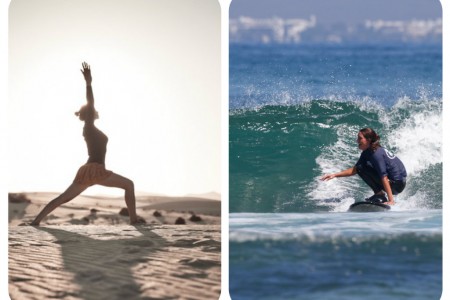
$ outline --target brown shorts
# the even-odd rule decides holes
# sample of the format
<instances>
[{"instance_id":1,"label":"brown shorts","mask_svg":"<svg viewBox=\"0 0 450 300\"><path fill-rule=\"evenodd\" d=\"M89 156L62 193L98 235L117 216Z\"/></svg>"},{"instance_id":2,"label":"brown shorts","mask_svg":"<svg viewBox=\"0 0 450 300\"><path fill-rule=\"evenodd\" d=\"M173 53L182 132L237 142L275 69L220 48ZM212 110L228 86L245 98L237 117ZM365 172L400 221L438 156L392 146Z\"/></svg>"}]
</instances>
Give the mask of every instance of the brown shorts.
<instances>
[{"instance_id":1,"label":"brown shorts","mask_svg":"<svg viewBox=\"0 0 450 300\"><path fill-rule=\"evenodd\" d=\"M109 170L106 170L104 165L97 163L87 163L79 168L79 169L73 182L76 183L86 185L93 185L99 183L110 176L113 172Z\"/></svg>"}]
</instances>

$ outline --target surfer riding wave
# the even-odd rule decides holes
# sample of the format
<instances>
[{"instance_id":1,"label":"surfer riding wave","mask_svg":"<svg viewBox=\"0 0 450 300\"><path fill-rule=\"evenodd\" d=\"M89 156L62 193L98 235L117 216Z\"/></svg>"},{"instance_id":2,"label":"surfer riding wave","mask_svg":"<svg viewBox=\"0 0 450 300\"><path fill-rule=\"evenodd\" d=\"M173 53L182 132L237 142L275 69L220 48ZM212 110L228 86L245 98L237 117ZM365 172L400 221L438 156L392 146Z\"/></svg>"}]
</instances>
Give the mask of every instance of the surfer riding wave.
<instances>
[{"instance_id":1,"label":"surfer riding wave","mask_svg":"<svg viewBox=\"0 0 450 300\"><path fill-rule=\"evenodd\" d=\"M403 164L400 159L392 154L380 145L380 138L372 128L364 128L359 131L357 139L359 149L362 150L361 156L355 165L351 168L337 173L327 174L321 177L321 181L327 181L336 177L346 177L358 174L361 178L373 191L374 194L365 201L382 203L390 205L395 205L394 196L402 192L406 185L407 172Z\"/></svg>"}]
</instances>

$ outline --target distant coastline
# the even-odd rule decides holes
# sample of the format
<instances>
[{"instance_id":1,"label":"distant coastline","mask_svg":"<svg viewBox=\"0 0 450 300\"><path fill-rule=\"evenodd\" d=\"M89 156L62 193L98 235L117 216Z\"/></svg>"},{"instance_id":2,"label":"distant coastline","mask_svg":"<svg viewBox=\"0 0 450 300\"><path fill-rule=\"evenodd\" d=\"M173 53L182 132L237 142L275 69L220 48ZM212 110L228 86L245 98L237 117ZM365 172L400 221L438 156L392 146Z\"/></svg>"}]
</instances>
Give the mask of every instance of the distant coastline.
<instances>
[{"instance_id":1,"label":"distant coastline","mask_svg":"<svg viewBox=\"0 0 450 300\"><path fill-rule=\"evenodd\" d=\"M314 43L329 43L333 44L352 43L378 43L383 42L442 44L442 18L428 19L418 20L420 19L402 20L385 20L377 19L364 21L355 25L351 24L338 23L334 24L325 24L313 14L308 19L294 18L290 19L277 17L267 18L255 18L244 16L236 18L230 19L229 40L231 44L235 43L250 44L291 44Z\"/></svg>"}]
</instances>

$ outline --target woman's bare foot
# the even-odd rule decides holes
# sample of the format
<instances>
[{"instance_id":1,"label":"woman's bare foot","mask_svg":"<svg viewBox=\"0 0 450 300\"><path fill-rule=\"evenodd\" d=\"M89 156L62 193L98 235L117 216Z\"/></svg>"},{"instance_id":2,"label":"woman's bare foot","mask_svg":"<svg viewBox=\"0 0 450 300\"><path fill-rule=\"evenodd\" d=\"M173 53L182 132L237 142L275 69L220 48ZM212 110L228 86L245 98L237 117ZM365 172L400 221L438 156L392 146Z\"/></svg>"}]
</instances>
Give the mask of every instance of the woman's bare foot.
<instances>
[{"instance_id":1,"label":"woman's bare foot","mask_svg":"<svg viewBox=\"0 0 450 300\"><path fill-rule=\"evenodd\" d=\"M130 220L130 223L131 225L146 224L146 223L145 219L139 216L137 216L135 220Z\"/></svg>"}]
</instances>

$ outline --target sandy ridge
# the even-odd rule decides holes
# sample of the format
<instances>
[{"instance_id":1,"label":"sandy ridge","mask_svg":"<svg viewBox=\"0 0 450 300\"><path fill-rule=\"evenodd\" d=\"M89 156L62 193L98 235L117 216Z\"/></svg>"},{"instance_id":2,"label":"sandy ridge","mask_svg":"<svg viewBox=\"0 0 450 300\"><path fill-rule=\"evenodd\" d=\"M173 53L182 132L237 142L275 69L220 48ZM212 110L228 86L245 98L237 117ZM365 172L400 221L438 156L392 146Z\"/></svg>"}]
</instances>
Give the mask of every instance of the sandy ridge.
<instances>
[{"instance_id":1,"label":"sandy ridge","mask_svg":"<svg viewBox=\"0 0 450 300\"><path fill-rule=\"evenodd\" d=\"M12 300L43 299L128 300L139 299L219 299L221 280L220 201L196 197L172 197L149 195L139 196L136 200L137 213L147 221L146 225L134 226L128 225L129 218L119 213L126 205L122 197L88 196L80 196L58 208L42 221L40 227L17 226L32 220L45 204L58 194L52 193L26 193L9 196L9 292ZM178 218L182 218L187 222L183 225L173 225ZM201 220L189 220L192 214L200 216ZM161 214L155 217L155 212Z\"/></svg>"},{"instance_id":2,"label":"sandy ridge","mask_svg":"<svg viewBox=\"0 0 450 300\"><path fill-rule=\"evenodd\" d=\"M120 225L116 226L86 225L69 225L65 226L52 226L36 228L27 226L9 227L9 286L11 299L46 299L50 298L67 299L218 299L220 292L220 226L212 225L206 229L201 225L167 225L153 226L149 225L139 226Z\"/></svg>"}]
</instances>

